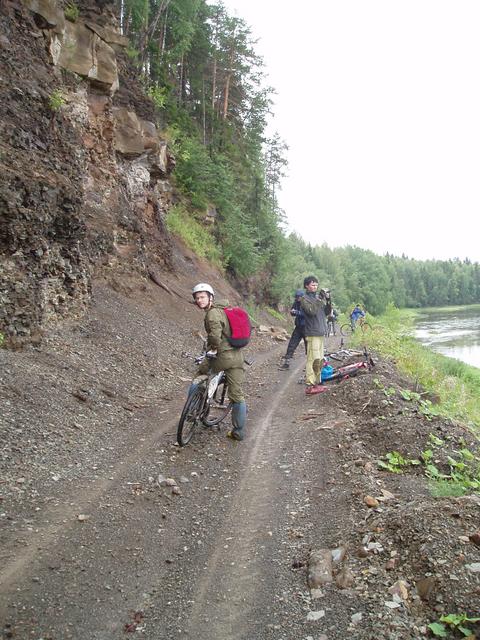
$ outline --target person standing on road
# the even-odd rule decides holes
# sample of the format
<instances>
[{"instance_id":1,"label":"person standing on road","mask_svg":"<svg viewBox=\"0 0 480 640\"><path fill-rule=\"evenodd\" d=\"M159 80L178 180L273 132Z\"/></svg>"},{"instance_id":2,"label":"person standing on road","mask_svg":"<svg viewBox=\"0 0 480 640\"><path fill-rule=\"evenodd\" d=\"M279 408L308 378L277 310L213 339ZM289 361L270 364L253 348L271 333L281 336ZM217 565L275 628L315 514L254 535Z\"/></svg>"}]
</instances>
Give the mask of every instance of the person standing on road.
<instances>
[{"instance_id":1,"label":"person standing on road","mask_svg":"<svg viewBox=\"0 0 480 640\"><path fill-rule=\"evenodd\" d=\"M336 337L336 326L338 315L338 313L336 309L332 308L330 313L327 317L327 337L332 335Z\"/></svg>"},{"instance_id":2,"label":"person standing on road","mask_svg":"<svg viewBox=\"0 0 480 640\"><path fill-rule=\"evenodd\" d=\"M286 353L284 357L284 361L280 368L283 370L288 370L290 365L290 361L302 339L304 340L305 348L306 351L307 345L305 338L305 316L300 304L301 299L304 295L304 290L299 289L295 292L295 296L293 304L290 310L290 314L295 318L295 327L292 333L288 344Z\"/></svg>"},{"instance_id":3,"label":"person standing on road","mask_svg":"<svg viewBox=\"0 0 480 640\"><path fill-rule=\"evenodd\" d=\"M192 288L192 293L196 306L205 312L204 324L207 335L207 350L211 355L216 354L215 358L207 360L200 366L199 373L206 374L211 366L214 372L224 371L227 383L228 397L233 404L232 409L232 430L227 433L228 437L239 441L244 440L247 410L243 391L244 373L244 359L242 349L231 346L227 339L231 334L230 324L223 309L229 306L228 301L214 301L214 289L207 283L200 283Z\"/></svg>"},{"instance_id":4,"label":"person standing on road","mask_svg":"<svg viewBox=\"0 0 480 640\"><path fill-rule=\"evenodd\" d=\"M327 317L332 311L330 292L322 289L317 295L318 283L318 279L314 276L307 276L304 280L305 295L301 299L300 305L305 315L305 333L307 345L306 378L306 394L310 395L322 392L325 388L321 383L321 370L323 365L324 349L324 338L327 332Z\"/></svg>"}]
</instances>

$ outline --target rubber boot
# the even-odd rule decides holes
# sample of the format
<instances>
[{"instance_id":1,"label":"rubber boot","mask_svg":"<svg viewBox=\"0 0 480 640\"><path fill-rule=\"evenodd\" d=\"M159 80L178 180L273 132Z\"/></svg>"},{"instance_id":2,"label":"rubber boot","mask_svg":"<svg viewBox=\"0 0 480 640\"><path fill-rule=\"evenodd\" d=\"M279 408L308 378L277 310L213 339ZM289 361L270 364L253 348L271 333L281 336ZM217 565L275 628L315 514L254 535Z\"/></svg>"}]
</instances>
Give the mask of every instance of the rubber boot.
<instances>
[{"instance_id":1,"label":"rubber boot","mask_svg":"<svg viewBox=\"0 0 480 640\"><path fill-rule=\"evenodd\" d=\"M245 428L247 409L245 401L239 402L234 402L232 408L232 423L233 429L227 435L233 439L238 440L243 440L245 436Z\"/></svg>"}]
</instances>

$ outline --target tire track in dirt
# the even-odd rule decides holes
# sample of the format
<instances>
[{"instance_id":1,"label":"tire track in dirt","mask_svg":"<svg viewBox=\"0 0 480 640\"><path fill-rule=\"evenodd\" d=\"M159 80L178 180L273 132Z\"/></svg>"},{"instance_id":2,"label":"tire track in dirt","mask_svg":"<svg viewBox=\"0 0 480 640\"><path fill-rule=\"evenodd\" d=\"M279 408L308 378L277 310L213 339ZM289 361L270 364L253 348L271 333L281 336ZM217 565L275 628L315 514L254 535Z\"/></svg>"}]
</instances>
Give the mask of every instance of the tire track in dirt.
<instances>
[{"instance_id":1,"label":"tire track in dirt","mask_svg":"<svg viewBox=\"0 0 480 640\"><path fill-rule=\"evenodd\" d=\"M176 427L176 421L171 421L160 426L160 431L153 434L137 448L132 449L130 454L116 465L108 480L101 480L93 487L79 493L74 491L69 495L63 496L64 503L44 511L43 522L47 523L53 521L49 526L40 526L35 534L28 541L28 546L24 549L15 548L15 554L10 561L3 564L0 571L0 593L12 587L12 579L19 580L23 573L30 570L30 565L36 562L39 548L45 550L57 544L60 533L63 535L78 522L77 516L85 511L90 505L98 502L101 496L119 484L120 480L134 460L143 457L156 441L161 434L172 430ZM0 614L2 612L0 602Z\"/></svg>"},{"instance_id":2,"label":"tire track in dirt","mask_svg":"<svg viewBox=\"0 0 480 640\"><path fill-rule=\"evenodd\" d=\"M78 520L78 514L92 514L92 518L97 518L94 512L101 502L112 502L107 496L118 493L119 488L131 479L131 470L139 461L148 459L148 455L160 441L175 438L177 424L184 398L183 391L179 389L179 393L167 416L160 415L157 407L148 407L140 418L143 425L140 430L144 436L140 442L135 434L126 442L119 443L122 447L116 453L114 465L108 467L108 479L104 478L89 479L87 488L62 487L61 494L56 495L56 504L42 508L41 519L35 523L35 528L25 539L24 546L18 545L18 540L8 538L2 551L6 559L0 569L0 618L7 619L8 609L19 587L23 589L32 580L32 576L40 575L51 564L55 564L54 557L60 557L66 544L74 544L78 534L76 527L86 528ZM259 367L276 356L282 347L258 355L254 363Z\"/></svg>"},{"instance_id":3,"label":"tire track in dirt","mask_svg":"<svg viewBox=\"0 0 480 640\"><path fill-rule=\"evenodd\" d=\"M280 498L286 494L281 485L284 481L279 468L282 457L281 447L287 446L292 435L290 421L285 420L287 399L285 391L292 388L301 370L300 364L293 370L272 396L266 408L259 414L255 414L255 430L240 464L244 473L238 485L234 499L221 531L216 534L217 546L197 584L197 591L194 605L189 613L189 623L185 632L187 636L207 637L213 640L226 640L252 637L250 625L264 625L267 606L264 602L272 597L271 591L274 581L273 573L281 557L281 548L279 519L283 518ZM258 613L260 607L264 611L263 615ZM227 545L223 543L233 537ZM317 480L322 480L320 472Z\"/></svg>"}]
</instances>

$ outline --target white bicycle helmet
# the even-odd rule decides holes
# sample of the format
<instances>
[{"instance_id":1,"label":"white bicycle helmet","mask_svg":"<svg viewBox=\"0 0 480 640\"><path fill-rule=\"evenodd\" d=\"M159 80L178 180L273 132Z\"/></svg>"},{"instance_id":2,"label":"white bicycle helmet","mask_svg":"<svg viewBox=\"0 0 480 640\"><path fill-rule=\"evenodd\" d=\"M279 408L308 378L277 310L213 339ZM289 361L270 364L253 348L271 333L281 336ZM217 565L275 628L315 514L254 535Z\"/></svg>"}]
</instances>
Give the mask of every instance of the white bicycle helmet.
<instances>
[{"instance_id":1,"label":"white bicycle helmet","mask_svg":"<svg viewBox=\"0 0 480 640\"><path fill-rule=\"evenodd\" d=\"M195 297L196 292L206 292L210 294L210 295L214 297L214 291L212 287L207 283L200 283L196 285L195 285L192 290L192 296Z\"/></svg>"}]
</instances>

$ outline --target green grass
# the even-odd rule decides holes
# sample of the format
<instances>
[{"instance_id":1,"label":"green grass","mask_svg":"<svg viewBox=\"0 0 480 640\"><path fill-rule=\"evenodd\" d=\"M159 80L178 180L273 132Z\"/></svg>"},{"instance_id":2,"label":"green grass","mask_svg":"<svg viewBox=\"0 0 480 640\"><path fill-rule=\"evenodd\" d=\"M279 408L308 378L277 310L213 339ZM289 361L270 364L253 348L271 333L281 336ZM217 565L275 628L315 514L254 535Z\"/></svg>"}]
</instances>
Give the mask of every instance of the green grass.
<instances>
[{"instance_id":1,"label":"green grass","mask_svg":"<svg viewBox=\"0 0 480 640\"><path fill-rule=\"evenodd\" d=\"M267 311L269 315L270 315L278 321L282 322L286 322L284 317L281 313L270 307L267 307L266 311Z\"/></svg>"},{"instance_id":2,"label":"green grass","mask_svg":"<svg viewBox=\"0 0 480 640\"><path fill-rule=\"evenodd\" d=\"M406 310L414 315L420 314L419 315L423 312L437 312L442 313L455 312L462 311L466 309L472 310L476 310L480 311L480 304L474 304L472 305L460 305L456 306L436 307L424 307L417 309L410 309L402 310L402 314Z\"/></svg>"},{"instance_id":3,"label":"green grass","mask_svg":"<svg viewBox=\"0 0 480 640\"><path fill-rule=\"evenodd\" d=\"M414 310L398 310L391 306L383 316L377 318L367 317L374 330L366 334L356 333L351 340L352 344L360 344L364 343L384 356L393 359L399 371L407 375L423 389L439 399L435 405L435 412L445 417L461 421L468 425L476 435L480 435L480 369L434 352L422 345L412 337Z\"/></svg>"},{"instance_id":4,"label":"green grass","mask_svg":"<svg viewBox=\"0 0 480 640\"><path fill-rule=\"evenodd\" d=\"M220 249L216 243L212 230L208 229L197 220L181 205L176 205L170 209L166 219L167 227L171 233L175 234L183 240L187 246L199 256L208 259L211 263L220 268L223 268L222 258Z\"/></svg>"},{"instance_id":5,"label":"green grass","mask_svg":"<svg viewBox=\"0 0 480 640\"><path fill-rule=\"evenodd\" d=\"M465 486L465 485L460 482L454 482L447 480L431 480L429 483L429 488L431 493L433 497L439 498L450 497L460 497L468 493L468 491Z\"/></svg>"}]
</instances>

